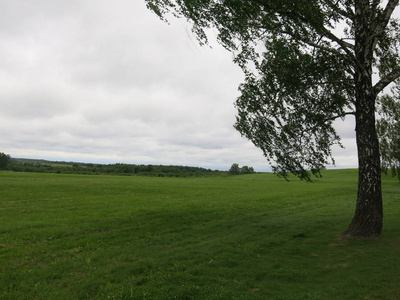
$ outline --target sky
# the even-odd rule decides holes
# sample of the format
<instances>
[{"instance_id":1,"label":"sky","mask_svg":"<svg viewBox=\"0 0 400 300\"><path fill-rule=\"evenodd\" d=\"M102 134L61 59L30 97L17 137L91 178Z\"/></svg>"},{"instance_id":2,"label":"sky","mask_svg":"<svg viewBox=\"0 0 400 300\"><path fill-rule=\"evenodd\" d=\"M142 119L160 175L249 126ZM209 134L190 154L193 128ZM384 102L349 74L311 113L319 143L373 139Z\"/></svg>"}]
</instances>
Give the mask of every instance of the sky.
<instances>
[{"instance_id":1,"label":"sky","mask_svg":"<svg viewBox=\"0 0 400 300\"><path fill-rule=\"evenodd\" d=\"M0 0L0 151L15 157L98 163L114 163L184 165L226 170L234 163L251 166L257 171L270 171L269 166L261 151L234 129L236 111L234 103L239 94L237 89L243 78L240 68L232 63L232 54L211 40L211 46L200 47L185 20L171 18L169 26L147 9L144 0L71 0L67 1L41 0ZM346 149L334 148L335 168L352 168L357 166L354 124L352 118L337 124L337 128Z\"/></svg>"}]
</instances>

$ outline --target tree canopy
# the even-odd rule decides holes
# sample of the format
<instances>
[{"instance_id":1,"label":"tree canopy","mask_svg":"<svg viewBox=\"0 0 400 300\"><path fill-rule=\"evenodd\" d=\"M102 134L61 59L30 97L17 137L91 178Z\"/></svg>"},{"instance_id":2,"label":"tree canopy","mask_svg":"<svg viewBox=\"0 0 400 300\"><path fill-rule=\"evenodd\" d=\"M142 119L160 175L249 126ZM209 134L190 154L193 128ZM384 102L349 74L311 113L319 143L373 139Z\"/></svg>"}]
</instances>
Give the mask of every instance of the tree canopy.
<instances>
[{"instance_id":1,"label":"tree canopy","mask_svg":"<svg viewBox=\"0 0 400 300\"><path fill-rule=\"evenodd\" d=\"M216 28L218 32L218 39L221 44L236 55L234 61L242 67L246 75L245 81L240 87L241 95L236 103L238 114L235 128L262 150L273 166L274 170L283 175L293 172L302 178L309 179L309 169L316 175L326 164L334 163L330 147L341 142L333 126L334 120L356 112L354 77L357 65L361 63L357 60L355 35L357 19L368 23L370 29L367 37L371 40L364 54L373 56L373 63L379 80L374 86L372 92L377 95L390 83L400 75L399 62L399 21L390 18L399 1L389 1L385 7L380 6L382 1L324 1L296 0L276 1L254 0L250 1L234 0L215 1L205 0L172 1L168 0L147 0L148 7L164 19L167 12L171 12L176 16L183 16L192 22L194 32L202 44L207 43L207 28Z\"/></svg>"},{"instance_id":2,"label":"tree canopy","mask_svg":"<svg viewBox=\"0 0 400 300\"><path fill-rule=\"evenodd\" d=\"M276 172L286 177L289 172L309 181L312 174L319 176L321 171L327 164L334 163L331 150L333 145L341 145L340 138L334 127L334 120L351 115L355 116L359 170L359 189L355 216L347 232L350 235L367 236L380 234L382 226L381 168L379 142L375 125L378 100L382 99L382 114L386 114L385 98L398 103L398 98L385 94L388 84L398 86L400 73L400 21L392 16L400 0L248 0L146 0L148 7L165 21L168 13L191 21L193 30L201 44L207 44L209 28L216 29L219 43L234 54L234 61L244 70L245 80L239 87L241 93L235 104L238 111L235 128L262 150ZM381 126L381 133L392 130L387 126Z\"/></svg>"}]
</instances>

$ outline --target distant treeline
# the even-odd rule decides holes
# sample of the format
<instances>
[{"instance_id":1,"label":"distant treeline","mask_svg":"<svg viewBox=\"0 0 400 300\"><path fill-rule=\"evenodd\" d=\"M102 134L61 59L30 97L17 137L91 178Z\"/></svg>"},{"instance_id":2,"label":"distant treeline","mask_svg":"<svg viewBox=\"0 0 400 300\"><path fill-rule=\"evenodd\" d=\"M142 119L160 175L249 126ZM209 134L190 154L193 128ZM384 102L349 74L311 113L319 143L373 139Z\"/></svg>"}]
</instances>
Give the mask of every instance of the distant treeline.
<instances>
[{"instance_id":1,"label":"distant treeline","mask_svg":"<svg viewBox=\"0 0 400 300\"><path fill-rule=\"evenodd\" d=\"M71 174L99 174L122 175L137 175L146 176L169 177L199 177L217 175L227 173L227 172L212 170L199 167L181 166L176 166L172 165L168 166L160 165L141 165L117 163L115 164L100 164L57 161L53 161L32 159L12 158L11 159L6 169L17 172L31 172L48 173Z\"/></svg>"}]
</instances>

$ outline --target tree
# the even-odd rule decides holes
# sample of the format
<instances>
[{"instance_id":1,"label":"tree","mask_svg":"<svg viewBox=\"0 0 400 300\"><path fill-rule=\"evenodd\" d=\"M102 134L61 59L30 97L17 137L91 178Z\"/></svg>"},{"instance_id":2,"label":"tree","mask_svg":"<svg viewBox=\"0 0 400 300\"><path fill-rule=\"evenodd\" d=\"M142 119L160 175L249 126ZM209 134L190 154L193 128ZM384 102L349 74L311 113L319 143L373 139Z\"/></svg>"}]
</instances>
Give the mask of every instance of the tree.
<instances>
[{"instance_id":1,"label":"tree","mask_svg":"<svg viewBox=\"0 0 400 300\"><path fill-rule=\"evenodd\" d=\"M355 117L359 178L355 214L345 234L349 236L375 236L381 234L383 217L381 183L381 168L379 144L375 122L378 97L390 83L399 84L396 80L400 75L400 22L392 17L399 0L231 0L147 0L148 7L164 20L167 13L187 18L193 25L193 30L201 44L207 44L207 28L215 28L218 34L218 41L227 49L235 54L234 61L244 70L245 80L240 87L241 94L236 103L238 113L235 128L262 150L275 172L286 177L290 173L309 181L312 175L320 176L320 172L328 163L334 163L331 150L333 145L341 145L339 137L333 125L333 121L351 115Z\"/></svg>"},{"instance_id":2,"label":"tree","mask_svg":"<svg viewBox=\"0 0 400 300\"><path fill-rule=\"evenodd\" d=\"M229 170L229 174L234 175L251 174L255 173L254 168L252 167L245 166L241 167L236 163L234 163Z\"/></svg>"},{"instance_id":3,"label":"tree","mask_svg":"<svg viewBox=\"0 0 400 300\"><path fill-rule=\"evenodd\" d=\"M240 168L240 174L251 174L255 173L254 170L254 168L252 167L244 166Z\"/></svg>"},{"instance_id":4,"label":"tree","mask_svg":"<svg viewBox=\"0 0 400 300\"><path fill-rule=\"evenodd\" d=\"M11 158L11 156L7 154L0 152L0 169L6 169L6 168L8 165Z\"/></svg>"},{"instance_id":5,"label":"tree","mask_svg":"<svg viewBox=\"0 0 400 300\"><path fill-rule=\"evenodd\" d=\"M236 163L232 164L232 165L228 172L230 173L228 174L235 175L239 175L240 173L240 168L238 164Z\"/></svg>"}]
</instances>

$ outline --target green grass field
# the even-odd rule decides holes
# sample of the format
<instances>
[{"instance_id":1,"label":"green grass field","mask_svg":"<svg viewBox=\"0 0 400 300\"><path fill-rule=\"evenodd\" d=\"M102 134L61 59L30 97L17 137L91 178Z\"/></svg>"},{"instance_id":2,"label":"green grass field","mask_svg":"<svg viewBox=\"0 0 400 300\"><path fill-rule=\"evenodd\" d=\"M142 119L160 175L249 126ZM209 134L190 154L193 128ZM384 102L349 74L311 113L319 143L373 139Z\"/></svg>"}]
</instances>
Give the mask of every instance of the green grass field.
<instances>
[{"instance_id":1,"label":"green grass field","mask_svg":"<svg viewBox=\"0 0 400 300\"><path fill-rule=\"evenodd\" d=\"M400 299L400 185L396 178L384 177L383 184L385 214L383 235L375 239L343 240L339 236L347 227L354 213L357 188L357 172L353 170L333 170L323 172L324 177L310 184L293 179L289 183L271 174L261 174L199 178L159 178L128 176L99 176L0 172L0 299L259 299Z\"/></svg>"}]
</instances>

